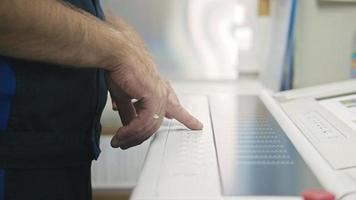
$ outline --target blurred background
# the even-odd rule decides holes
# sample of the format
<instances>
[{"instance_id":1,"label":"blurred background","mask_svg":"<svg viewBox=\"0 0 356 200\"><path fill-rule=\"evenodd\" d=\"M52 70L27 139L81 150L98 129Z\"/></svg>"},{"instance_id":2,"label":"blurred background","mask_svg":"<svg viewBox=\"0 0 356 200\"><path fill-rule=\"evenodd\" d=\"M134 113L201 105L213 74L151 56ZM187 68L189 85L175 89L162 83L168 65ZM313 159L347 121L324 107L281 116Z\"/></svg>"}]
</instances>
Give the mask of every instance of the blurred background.
<instances>
[{"instance_id":1,"label":"blurred background","mask_svg":"<svg viewBox=\"0 0 356 200\"><path fill-rule=\"evenodd\" d=\"M202 81L239 83L239 81L250 80L259 82L275 91L310 86L317 84L349 79L356 77L356 2L352 0L144 0L102 0L103 6L126 20L144 39L156 62L160 72L169 79L175 82L193 82ZM109 143L111 135L121 125L117 114L111 111L110 101L105 110L102 120L104 137L101 142L102 154L98 161L94 163L93 174L94 199L127 199L138 178L147 149L149 141L138 147L125 151L111 149Z\"/></svg>"},{"instance_id":2,"label":"blurred background","mask_svg":"<svg viewBox=\"0 0 356 200\"><path fill-rule=\"evenodd\" d=\"M128 21L142 36L145 40L154 57L161 72L166 76L172 80L233 80L237 79L239 70L249 73L254 73L259 70L259 61L254 58L260 58L266 45L266 35L268 35L268 18L259 18L254 14L257 6L257 1L252 0L196 0L192 1L186 0L154 0L144 1L134 0L128 1L108 0L104 0L103 4ZM255 34L259 32L262 34Z\"/></svg>"}]
</instances>

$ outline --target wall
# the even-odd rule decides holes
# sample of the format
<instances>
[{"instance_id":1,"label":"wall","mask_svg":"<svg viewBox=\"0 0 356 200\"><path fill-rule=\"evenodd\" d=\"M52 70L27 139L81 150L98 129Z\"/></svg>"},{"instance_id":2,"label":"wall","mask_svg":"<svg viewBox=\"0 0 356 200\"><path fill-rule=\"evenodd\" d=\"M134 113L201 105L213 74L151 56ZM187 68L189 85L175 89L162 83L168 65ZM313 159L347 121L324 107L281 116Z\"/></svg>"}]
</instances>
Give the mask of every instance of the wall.
<instances>
[{"instance_id":1,"label":"wall","mask_svg":"<svg viewBox=\"0 0 356 200\"><path fill-rule=\"evenodd\" d=\"M352 45L354 36L356 33L356 3L322 3L317 0L299 0L297 27L296 49L295 56L295 66L294 87L296 88L347 79L350 77Z\"/></svg>"},{"instance_id":2,"label":"wall","mask_svg":"<svg viewBox=\"0 0 356 200\"><path fill-rule=\"evenodd\" d=\"M170 1L164 0L151 0L147 1L135 0L102 0L103 7L109 9L117 15L122 17L132 26L144 37L145 41L151 43L161 38L164 31L167 19L169 15L167 8L170 4Z\"/></svg>"}]
</instances>

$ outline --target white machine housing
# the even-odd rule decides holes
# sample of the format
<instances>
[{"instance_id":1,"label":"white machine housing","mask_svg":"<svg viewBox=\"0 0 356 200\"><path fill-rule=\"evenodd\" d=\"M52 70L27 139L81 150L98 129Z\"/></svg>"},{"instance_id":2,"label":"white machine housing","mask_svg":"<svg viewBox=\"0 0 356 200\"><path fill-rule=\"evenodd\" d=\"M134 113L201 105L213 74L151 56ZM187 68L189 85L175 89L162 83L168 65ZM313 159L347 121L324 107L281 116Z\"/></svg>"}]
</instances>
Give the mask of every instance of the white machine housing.
<instances>
[{"instance_id":1,"label":"white machine housing","mask_svg":"<svg viewBox=\"0 0 356 200\"><path fill-rule=\"evenodd\" d=\"M277 121L288 137L325 189L335 194L338 200L356 200L356 132L347 126L329 111L316 102L320 99L347 94L356 93L356 80L303 89L295 90L274 94L267 89L256 90L255 94L259 96L262 101ZM266 196L223 196L222 191L211 119L209 111L209 103L207 94L200 95L187 95L182 98L182 103L196 116L202 120L205 126L203 131L189 131L175 121L165 121L163 126L156 134L152 140L150 146L141 175L130 200L157 200L161 199L170 200L199 199L210 200L295 200L302 198L297 196L290 197ZM251 94L250 90L245 92Z\"/></svg>"}]
</instances>

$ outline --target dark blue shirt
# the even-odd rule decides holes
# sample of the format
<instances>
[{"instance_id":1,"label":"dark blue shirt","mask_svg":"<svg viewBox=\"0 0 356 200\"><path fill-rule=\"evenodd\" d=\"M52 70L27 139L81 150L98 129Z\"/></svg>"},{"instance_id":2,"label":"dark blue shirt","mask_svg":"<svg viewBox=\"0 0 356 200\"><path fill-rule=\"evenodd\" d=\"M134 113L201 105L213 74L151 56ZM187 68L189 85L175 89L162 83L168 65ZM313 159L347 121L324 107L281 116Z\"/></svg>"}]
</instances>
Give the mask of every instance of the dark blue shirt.
<instances>
[{"instance_id":1,"label":"dark blue shirt","mask_svg":"<svg viewBox=\"0 0 356 200\"><path fill-rule=\"evenodd\" d=\"M54 167L81 164L89 162L99 155L100 118L106 102L107 92L105 81L105 71L97 69L81 69L39 62L11 58L2 56L0 60L0 168L15 168ZM64 0L83 10L104 21L104 15L98 0Z\"/></svg>"}]
</instances>

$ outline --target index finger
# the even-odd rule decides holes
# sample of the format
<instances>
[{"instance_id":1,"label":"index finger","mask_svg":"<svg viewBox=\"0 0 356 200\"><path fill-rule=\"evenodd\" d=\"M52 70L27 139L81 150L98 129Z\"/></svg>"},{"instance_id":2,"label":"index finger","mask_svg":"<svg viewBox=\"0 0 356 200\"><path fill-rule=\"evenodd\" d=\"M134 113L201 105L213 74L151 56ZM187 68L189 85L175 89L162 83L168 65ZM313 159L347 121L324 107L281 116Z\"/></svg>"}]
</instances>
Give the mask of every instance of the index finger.
<instances>
[{"instance_id":1,"label":"index finger","mask_svg":"<svg viewBox=\"0 0 356 200\"><path fill-rule=\"evenodd\" d=\"M201 130L203 129L203 125L198 119L193 116L184 108L180 105L178 105L168 109L170 111L169 116L170 116L183 124L188 128L192 130Z\"/></svg>"}]
</instances>

